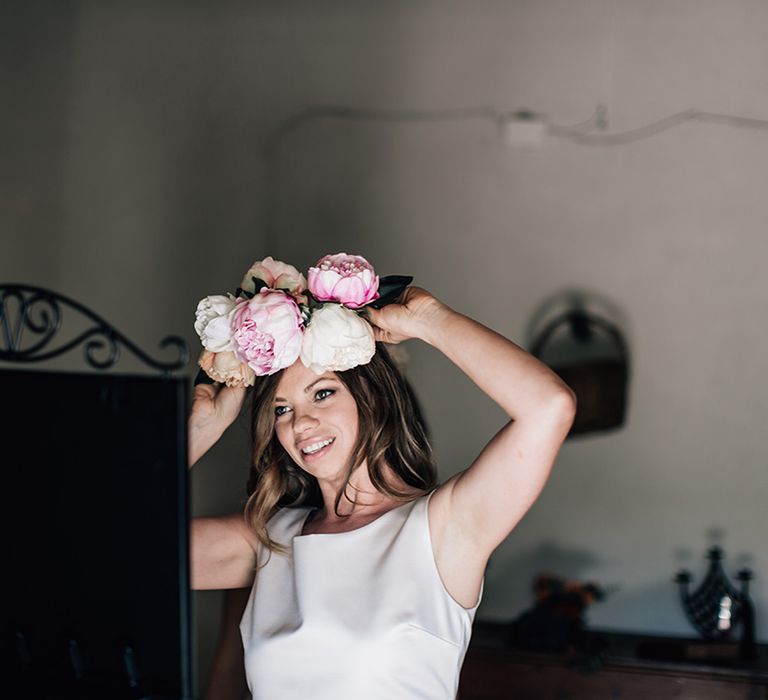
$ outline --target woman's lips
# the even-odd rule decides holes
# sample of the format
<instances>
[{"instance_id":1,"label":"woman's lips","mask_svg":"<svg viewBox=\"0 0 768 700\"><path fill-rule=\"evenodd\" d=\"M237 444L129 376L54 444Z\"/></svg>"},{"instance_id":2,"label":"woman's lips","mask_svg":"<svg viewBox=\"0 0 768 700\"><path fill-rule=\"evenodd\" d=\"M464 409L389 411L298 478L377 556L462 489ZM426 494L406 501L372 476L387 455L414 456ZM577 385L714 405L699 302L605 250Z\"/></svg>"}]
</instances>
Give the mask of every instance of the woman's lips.
<instances>
[{"instance_id":1,"label":"woman's lips","mask_svg":"<svg viewBox=\"0 0 768 700\"><path fill-rule=\"evenodd\" d=\"M316 460L323 457L324 455L328 453L335 443L335 438L333 438L330 443L331 444L326 445L317 451L312 453L306 453L300 450L303 460L308 463Z\"/></svg>"}]
</instances>

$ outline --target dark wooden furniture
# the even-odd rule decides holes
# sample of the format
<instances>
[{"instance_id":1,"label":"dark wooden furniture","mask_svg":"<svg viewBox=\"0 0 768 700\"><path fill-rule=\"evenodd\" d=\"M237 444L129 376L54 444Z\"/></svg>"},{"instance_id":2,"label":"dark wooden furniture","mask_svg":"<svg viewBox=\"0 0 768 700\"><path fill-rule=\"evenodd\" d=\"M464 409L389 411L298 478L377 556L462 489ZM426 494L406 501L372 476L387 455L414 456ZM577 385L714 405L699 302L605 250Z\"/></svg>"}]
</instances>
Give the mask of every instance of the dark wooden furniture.
<instances>
[{"instance_id":1,"label":"dark wooden furniture","mask_svg":"<svg viewBox=\"0 0 768 700\"><path fill-rule=\"evenodd\" d=\"M638 645L662 645L676 640L595 631L588 634L593 646L605 645L601 652L588 655L563 655L525 652L511 648L506 641L506 625L477 622L461 675L459 700L662 700L669 698L680 700L768 700L768 645L758 645L758 658L749 665L735 661L690 660L666 661L638 657Z\"/></svg>"}]
</instances>

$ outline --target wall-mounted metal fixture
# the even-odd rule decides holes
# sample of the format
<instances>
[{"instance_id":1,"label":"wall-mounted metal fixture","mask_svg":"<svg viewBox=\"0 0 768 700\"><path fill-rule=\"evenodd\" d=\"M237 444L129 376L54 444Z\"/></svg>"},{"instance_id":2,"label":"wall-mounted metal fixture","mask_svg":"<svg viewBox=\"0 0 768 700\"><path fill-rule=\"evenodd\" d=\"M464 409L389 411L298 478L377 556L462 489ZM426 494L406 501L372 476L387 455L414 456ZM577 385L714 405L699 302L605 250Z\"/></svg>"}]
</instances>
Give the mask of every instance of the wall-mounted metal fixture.
<instances>
[{"instance_id":1,"label":"wall-mounted metal fixture","mask_svg":"<svg viewBox=\"0 0 768 700\"><path fill-rule=\"evenodd\" d=\"M605 319L581 308L572 308L551 320L536 335L531 346L532 354L546 363L569 385L576 395L578 403L577 412L570 435L581 434L618 428L624 424L628 397L629 359L627 344L619 328Z\"/></svg>"}]
</instances>

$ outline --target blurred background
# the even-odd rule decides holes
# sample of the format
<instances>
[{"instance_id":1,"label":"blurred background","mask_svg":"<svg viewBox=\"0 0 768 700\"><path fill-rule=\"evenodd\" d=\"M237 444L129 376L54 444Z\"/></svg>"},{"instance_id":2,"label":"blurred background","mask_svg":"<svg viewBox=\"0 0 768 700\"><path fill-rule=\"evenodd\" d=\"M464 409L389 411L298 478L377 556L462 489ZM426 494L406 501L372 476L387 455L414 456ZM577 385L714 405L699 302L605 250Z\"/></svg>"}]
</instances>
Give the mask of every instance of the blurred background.
<instances>
[{"instance_id":1,"label":"blurred background","mask_svg":"<svg viewBox=\"0 0 768 700\"><path fill-rule=\"evenodd\" d=\"M588 612L592 627L687 636L693 632L678 601L673 575L684 566L701 580L708 546L723 545L729 574L746 565L753 569L758 639L768 642L768 553L765 548L767 468L763 434L766 413L765 349L768 338L767 237L768 113L768 5L758 0L555 0L248 2L83 2L4 2L0 13L0 280L46 286L89 305L152 355L165 334L183 335L197 353L193 311L200 297L234 290L252 261L271 255L305 269L323 254L342 251L366 255L380 274L408 274L454 307L529 347L533 323L562 295L576 290L608 311L627 339L631 361L627 422L621 429L568 440L541 499L490 561L479 619L509 620L531 603L530 580L541 570L612 587L611 595ZM465 469L504 421L501 411L443 358L426 347L410 343L408 373L428 417L442 479ZM227 513L241 507L248 466L247 422L243 420L193 471L193 502L196 515ZM198 673L204 679L216 639L220 593L196 594ZM646 128L691 108L723 117L690 114Z\"/></svg>"}]
</instances>

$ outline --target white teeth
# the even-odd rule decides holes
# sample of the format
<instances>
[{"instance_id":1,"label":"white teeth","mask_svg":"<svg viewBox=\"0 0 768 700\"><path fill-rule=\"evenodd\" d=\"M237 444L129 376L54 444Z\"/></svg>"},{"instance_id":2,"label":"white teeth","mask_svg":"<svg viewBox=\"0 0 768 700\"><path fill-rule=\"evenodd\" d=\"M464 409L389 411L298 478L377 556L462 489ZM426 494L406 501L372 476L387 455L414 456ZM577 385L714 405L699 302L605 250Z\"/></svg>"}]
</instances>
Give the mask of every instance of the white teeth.
<instances>
[{"instance_id":1,"label":"white teeth","mask_svg":"<svg viewBox=\"0 0 768 700\"><path fill-rule=\"evenodd\" d=\"M302 453L307 454L312 454L317 452L324 447L332 443L334 439L329 439L327 440L318 442L308 446L301 449Z\"/></svg>"}]
</instances>

